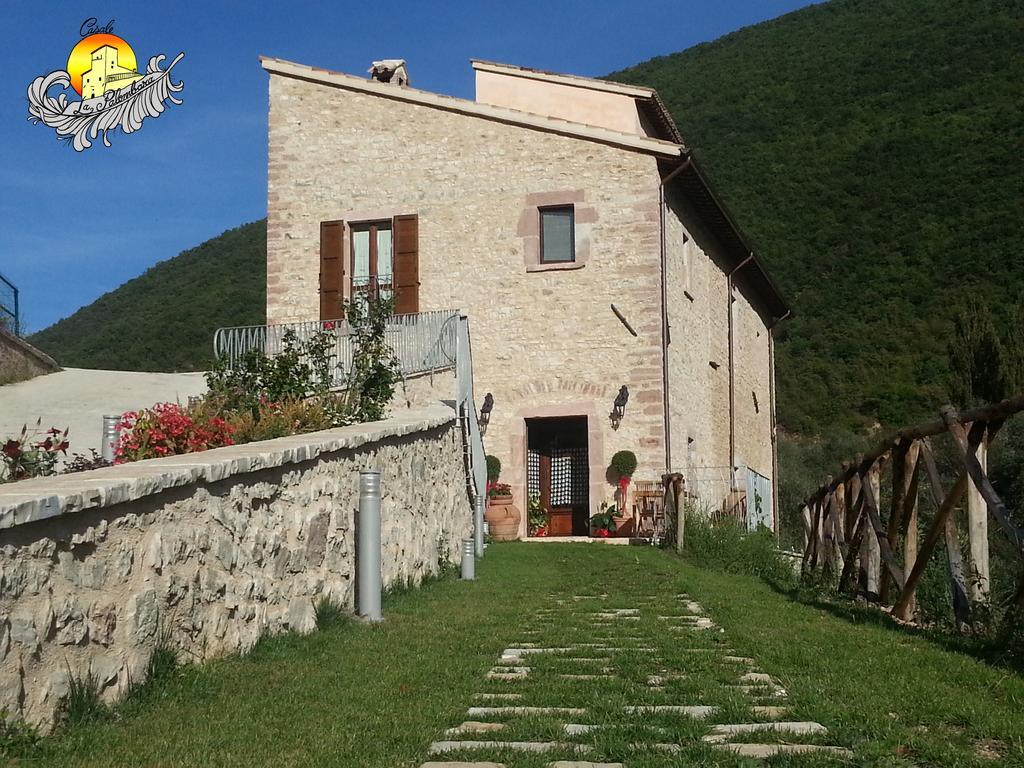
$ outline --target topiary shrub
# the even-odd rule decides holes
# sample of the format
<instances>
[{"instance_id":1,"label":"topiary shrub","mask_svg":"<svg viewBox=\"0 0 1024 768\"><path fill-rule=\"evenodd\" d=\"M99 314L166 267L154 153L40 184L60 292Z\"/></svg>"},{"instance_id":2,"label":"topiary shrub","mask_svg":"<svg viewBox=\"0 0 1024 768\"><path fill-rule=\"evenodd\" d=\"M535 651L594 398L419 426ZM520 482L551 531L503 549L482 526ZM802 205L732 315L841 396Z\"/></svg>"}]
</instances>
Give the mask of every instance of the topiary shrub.
<instances>
[{"instance_id":1,"label":"topiary shrub","mask_svg":"<svg viewBox=\"0 0 1024 768\"><path fill-rule=\"evenodd\" d=\"M486 461L487 477L488 481L492 483L497 481L500 475L501 469L501 462L496 456L490 455L486 455Z\"/></svg>"},{"instance_id":2,"label":"topiary shrub","mask_svg":"<svg viewBox=\"0 0 1024 768\"><path fill-rule=\"evenodd\" d=\"M636 455L631 451L623 450L615 453L612 458L610 463L611 469L621 477L631 477L635 471L637 466L637 460Z\"/></svg>"}]
</instances>

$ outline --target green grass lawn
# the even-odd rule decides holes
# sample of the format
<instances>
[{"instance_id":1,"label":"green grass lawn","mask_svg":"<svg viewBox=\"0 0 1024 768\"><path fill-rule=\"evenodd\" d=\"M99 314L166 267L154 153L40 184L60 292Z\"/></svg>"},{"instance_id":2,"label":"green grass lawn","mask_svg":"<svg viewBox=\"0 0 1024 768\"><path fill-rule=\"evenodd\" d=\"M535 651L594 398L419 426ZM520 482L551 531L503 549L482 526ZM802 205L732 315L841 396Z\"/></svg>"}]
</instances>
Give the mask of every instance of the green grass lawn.
<instances>
[{"instance_id":1,"label":"green grass lawn","mask_svg":"<svg viewBox=\"0 0 1024 768\"><path fill-rule=\"evenodd\" d=\"M757 580L699 570L666 553L647 548L575 544L492 544L473 584L447 579L386 599L384 624L364 625L342 619L307 637L285 636L263 641L252 654L179 670L119 707L110 719L65 728L18 765L63 766L305 766L414 767L427 760L430 743L467 718L466 707L488 704L471 698L481 691L523 693L521 704L586 707L585 722L616 722L621 728L577 739L596 746L591 760L620 759L629 768L762 765L965 766L1024 765L1024 679L928 641L872 622L858 623L782 597ZM750 697L728 687L741 671L720 658L726 648L754 659L789 690L790 720L815 720L830 728L829 736L805 739L854 749L853 761L817 756L787 756L759 762L727 754L699 743L708 726L673 715L626 717L624 704L711 704L721 708L710 722L749 722ZM524 681L484 680L503 649L528 640L547 647L582 641L618 643L633 633L655 650L612 653L615 678L593 681L564 680L556 673L583 671L552 655L530 658L531 675ZM671 634L655 619L658 612L678 611L680 591L698 601L723 630ZM584 602L571 597L607 593L603 606L642 605L647 619L594 628L581 618ZM500 740L566 740L559 723L580 718L516 717ZM536 768L560 757L483 752L434 759L493 759L512 767ZM665 729L659 740L685 744L677 757L627 745L650 738L645 724ZM644 684L656 668L681 671L658 693Z\"/></svg>"}]
</instances>

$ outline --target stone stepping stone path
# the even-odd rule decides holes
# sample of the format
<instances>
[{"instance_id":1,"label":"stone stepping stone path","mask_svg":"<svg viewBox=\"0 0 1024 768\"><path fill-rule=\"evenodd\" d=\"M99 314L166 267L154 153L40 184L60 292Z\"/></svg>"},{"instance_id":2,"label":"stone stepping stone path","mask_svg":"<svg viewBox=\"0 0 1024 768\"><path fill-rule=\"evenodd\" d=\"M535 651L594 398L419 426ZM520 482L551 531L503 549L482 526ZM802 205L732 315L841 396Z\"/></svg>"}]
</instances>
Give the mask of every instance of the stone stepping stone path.
<instances>
[{"instance_id":1,"label":"stone stepping stone path","mask_svg":"<svg viewBox=\"0 0 1024 768\"><path fill-rule=\"evenodd\" d=\"M430 756L451 755L450 761L423 762L419 768L519 768L515 760L541 760L549 768L627 768L638 753L644 765L674 766L687 749L700 745L746 758L765 759L780 755L821 754L845 759L854 756L850 749L821 743L830 733L823 723L791 719L787 688L776 678L758 668L755 659L728 647L719 636L724 632L691 596L639 595L627 602L605 595L550 596L551 606L534 611L486 674L462 721L453 723L427 748ZM737 715L736 697L748 702L749 722L722 722ZM614 747L616 732L639 740ZM610 704L621 714L610 715Z\"/></svg>"}]
</instances>

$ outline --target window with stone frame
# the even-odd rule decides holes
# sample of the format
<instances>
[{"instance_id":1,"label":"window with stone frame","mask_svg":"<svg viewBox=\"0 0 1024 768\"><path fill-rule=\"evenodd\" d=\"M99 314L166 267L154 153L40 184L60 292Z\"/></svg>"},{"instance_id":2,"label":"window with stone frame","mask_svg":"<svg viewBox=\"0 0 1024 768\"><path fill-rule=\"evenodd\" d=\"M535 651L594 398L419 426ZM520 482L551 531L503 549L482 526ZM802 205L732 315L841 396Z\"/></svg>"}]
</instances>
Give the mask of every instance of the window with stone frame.
<instances>
[{"instance_id":1,"label":"window with stone frame","mask_svg":"<svg viewBox=\"0 0 1024 768\"><path fill-rule=\"evenodd\" d=\"M574 208L571 204L566 206L539 207L540 225L540 263L547 264L572 263L576 260L575 245L575 223Z\"/></svg>"}]
</instances>

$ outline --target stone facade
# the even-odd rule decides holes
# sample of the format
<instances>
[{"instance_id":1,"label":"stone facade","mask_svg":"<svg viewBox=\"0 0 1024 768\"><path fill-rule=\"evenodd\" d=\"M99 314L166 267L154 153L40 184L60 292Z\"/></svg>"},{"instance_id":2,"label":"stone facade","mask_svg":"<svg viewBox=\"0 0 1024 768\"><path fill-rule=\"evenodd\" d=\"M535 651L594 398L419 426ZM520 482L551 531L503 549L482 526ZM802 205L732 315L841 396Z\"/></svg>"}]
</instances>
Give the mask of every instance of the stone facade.
<instances>
[{"instance_id":1,"label":"stone facade","mask_svg":"<svg viewBox=\"0 0 1024 768\"><path fill-rule=\"evenodd\" d=\"M689 463L725 467L729 464L729 371L726 277L713 254L713 237L700 238L692 259L693 299L683 297L675 265L682 251L670 240L681 232L701 230L699 216L666 207L667 305L674 336L663 352L661 174L657 152L536 127L465 111L452 99L438 104L388 95L400 92L349 87L307 76L287 76L270 68L267 315L269 324L318 318L320 222L341 220L347 223L411 214L418 216L419 311L459 308L471 319L475 392L493 394L495 405L485 435L486 449L503 461L502 481L509 483L521 509L526 503L527 418L583 415L587 418L590 508L594 510L615 491L606 473L610 457L621 448L635 451L639 461L637 479L657 479L668 466L682 470ZM743 321L735 349L742 362L737 365L737 453L770 478L772 443L770 419L766 324L739 290ZM556 265L538 263L538 207L569 204L574 206L576 262ZM621 423L614 428L608 414L622 384L631 394ZM668 360L670 416L666 419L663 358ZM751 391L758 392L760 411L748 414ZM666 421L671 423L672 457L667 457Z\"/></svg>"},{"instance_id":2,"label":"stone facade","mask_svg":"<svg viewBox=\"0 0 1024 768\"><path fill-rule=\"evenodd\" d=\"M180 659L199 661L251 648L261 636L288 630L306 633L316 627L315 606L322 600L350 610L354 607L354 522L360 468L382 470L382 565L384 584L418 583L445 562L458 560L461 540L470 534L472 522L459 429L451 408L437 406L404 410L390 420L311 434L0 487L0 710L44 727L50 724L72 676L95 678L106 700L114 700L145 679L148 660L158 643L175 649Z\"/></svg>"}]
</instances>

